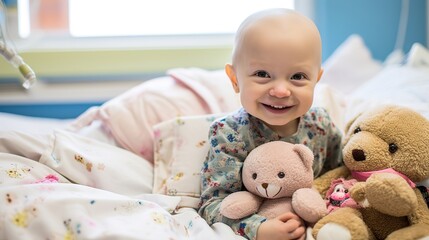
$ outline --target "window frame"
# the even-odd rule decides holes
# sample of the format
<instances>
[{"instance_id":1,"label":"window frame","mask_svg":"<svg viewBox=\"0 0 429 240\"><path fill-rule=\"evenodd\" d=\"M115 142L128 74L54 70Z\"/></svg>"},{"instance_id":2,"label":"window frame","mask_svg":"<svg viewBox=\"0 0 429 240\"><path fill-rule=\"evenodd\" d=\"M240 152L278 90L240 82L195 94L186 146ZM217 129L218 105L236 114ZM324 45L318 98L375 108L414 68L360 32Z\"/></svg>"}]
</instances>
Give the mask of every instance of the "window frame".
<instances>
[{"instance_id":1,"label":"window frame","mask_svg":"<svg viewBox=\"0 0 429 240\"><path fill-rule=\"evenodd\" d=\"M44 34L35 34L27 39L20 38L17 29L18 24L17 17L18 12L16 6L8 7L8 37L14 47L23 58L34 70L40 81L51 82L65 82L110 81L124 81L132 79L144 80L156 76L165 74L168 69L179 67L198 67L208 69L222 69L225 63L229 62L233 43L233 34L194 35L158 36L102 37L71 38L65 32ZM4 61L0 61L0 67L2 71L0 75L0 82L9 81L19 77L16 70ZM301 0L295 2L295 8L308 16L311 11L314 0Z\"/></svg>"},{"instance_id":2,"label":"window frame","mask_svg":"<svg viewBox=\"0 0 429 240\"><path fill-rule=\"evenodd\" d=\"M84 49L129 49L133 48L146 49L153 49L200 48L223 47L229 46L232 44L234 33L198 34L189 34L157 35L135 36L112 36L90 37L73 37L68 31L32 31L27 38L22 38L19 32L20 24L18 17L20 11L16 5L15 7L9 8L7 25L8 25L8 36L12 42L14 42L18 50L42 50ZM311 5L310 0L291 0L294 4L296 9L306 9L305 5ZM17 6L22 1L34 1L32 0L17 0ZM69 1L67 0L59 0L62 1ZM30 12L33 10L26 10Z\"/></svg>"}]
</instances>

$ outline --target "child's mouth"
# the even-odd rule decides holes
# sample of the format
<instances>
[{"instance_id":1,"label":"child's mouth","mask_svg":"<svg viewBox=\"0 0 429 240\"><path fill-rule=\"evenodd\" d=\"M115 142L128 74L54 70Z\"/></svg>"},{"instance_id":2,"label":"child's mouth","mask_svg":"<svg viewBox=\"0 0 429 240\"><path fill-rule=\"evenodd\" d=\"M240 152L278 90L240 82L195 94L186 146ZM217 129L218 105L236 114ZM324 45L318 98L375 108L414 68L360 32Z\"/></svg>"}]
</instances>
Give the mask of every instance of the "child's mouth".
<instances>
[{"instance_id":1,"label":"child's mouth","mask_svg":"<svg viewBox=\"0 0 429 240\"><path fill-rule=\"evenodd\" d=\"M292 107L290 106L276 105L272 105L264 104L262 105L269 110L269 111L279 113L286 111Z\"/></svg>"}]
</instances>

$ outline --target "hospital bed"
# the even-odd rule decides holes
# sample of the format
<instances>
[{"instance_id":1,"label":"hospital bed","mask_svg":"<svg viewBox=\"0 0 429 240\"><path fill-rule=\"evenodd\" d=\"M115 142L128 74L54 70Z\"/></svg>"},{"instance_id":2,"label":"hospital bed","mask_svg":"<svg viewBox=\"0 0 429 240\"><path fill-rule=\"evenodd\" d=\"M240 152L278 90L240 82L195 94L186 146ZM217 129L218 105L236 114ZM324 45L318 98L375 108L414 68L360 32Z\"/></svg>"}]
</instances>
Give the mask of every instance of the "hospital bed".
<instances>
[{"instance_id":1,"label":"hospital bed","mask_svg":"<svg viewBox=\"0 0 429 240\"><path fill-rule=\"evenodd\" d=\"M117 96L100 106L91 108L75 119L66 120L30 117L4 113L0 115L0 239L233 239L243 239L223 223L209 224L197 214L200 191L200 171L208 146L206 141L209 124L216 118L239 107L239 101L223 71L192 68L170 69L164 76L147 81ZM314 105L326 108L341 130L352 117L365 109L383 104L395 104L413 108L429 119L429 50L417 43L404 55L393 54L384 62L376 61L360 36L352 35L323 63L324 74L316 88Z\"/></svg>"}]
</instances>

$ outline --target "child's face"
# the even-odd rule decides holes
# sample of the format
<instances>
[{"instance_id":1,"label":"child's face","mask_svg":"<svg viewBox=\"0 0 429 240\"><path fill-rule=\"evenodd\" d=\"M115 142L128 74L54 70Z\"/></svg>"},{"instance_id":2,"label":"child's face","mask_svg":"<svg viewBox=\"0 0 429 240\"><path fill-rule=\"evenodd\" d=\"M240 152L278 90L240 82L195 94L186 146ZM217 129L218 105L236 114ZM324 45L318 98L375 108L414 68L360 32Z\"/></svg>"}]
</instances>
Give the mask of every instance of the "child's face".
<instances>
[{"instance_id":1,"label":"child's face","mask_svg":"<svg viewBox=\"0 0 429 240\"><path fill-rule=\"evenodd\" d=\"M320 60L320 38L315 39L314 32L305 29L305 24L301 26L295 22L291 24L286 24L275 18L253 24L246 29L233 65L227 65L227 72L230 77L236 92L240 93L241 103L248 113L262 120L274 130L281 134L291 135L296 131L297 119L308 111L312 104L314 89L321 75Z\"/></svg>"}]
</instances>

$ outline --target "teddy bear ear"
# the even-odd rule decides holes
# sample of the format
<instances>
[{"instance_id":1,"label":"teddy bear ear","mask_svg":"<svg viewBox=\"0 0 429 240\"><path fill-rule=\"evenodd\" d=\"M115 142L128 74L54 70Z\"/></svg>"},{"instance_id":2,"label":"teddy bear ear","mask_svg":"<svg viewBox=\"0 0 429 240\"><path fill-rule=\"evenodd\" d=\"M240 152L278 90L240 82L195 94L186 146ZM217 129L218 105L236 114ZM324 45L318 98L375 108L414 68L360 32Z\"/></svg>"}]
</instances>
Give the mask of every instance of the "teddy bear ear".
<instances>
[{"instance_id":1,"label":"teddy bear ear","mask_svg":"<svg viewBox=\"0 0 429 240\"><path fill-rule=\"evenodd\" d=\"M293 150L299 155L303 162L306 168L311 169L312 167L313 162L314 158L314 154L311 149L310 149L306 146L302 144L296 144L293 146Z\"/></svg>"},{"instance_id":2,"label":"teddy bear ear","mask_svg":"<svg viewBox=\"0 0 429 240\"><path fill-rule=\"evenodd\" d=\"M345 127L344 132L347 133L348 133L348 132L350 128L353 124L363 113L364 112L359 112L361 113L356 114L353 118L348 121Z\"/></svg>"}]
</instances>

